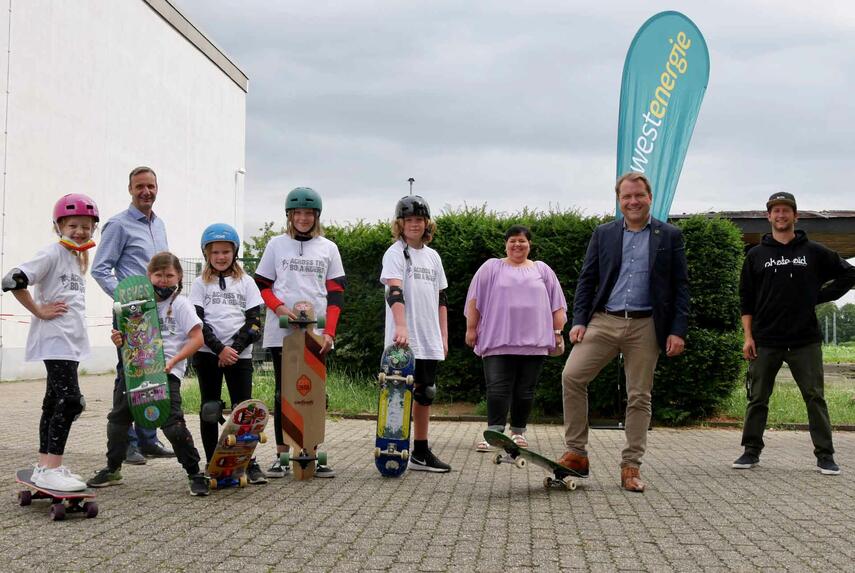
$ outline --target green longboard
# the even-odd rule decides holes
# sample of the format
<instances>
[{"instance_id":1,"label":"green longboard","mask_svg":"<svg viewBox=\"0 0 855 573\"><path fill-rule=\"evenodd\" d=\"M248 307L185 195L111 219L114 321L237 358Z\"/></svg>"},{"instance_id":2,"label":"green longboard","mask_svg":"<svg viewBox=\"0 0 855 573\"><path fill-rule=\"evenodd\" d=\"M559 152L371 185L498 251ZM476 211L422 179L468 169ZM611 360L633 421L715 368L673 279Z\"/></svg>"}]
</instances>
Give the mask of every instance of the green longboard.
<instances>
[{"instance_id":1,"label":"green longboard","mask_svg":"<svg viewBox=\"0 0 855 573\"><path fill-rule=\"evenodd\" d=\"M570 490L575 490L577 485L573 477L583 477L551 460L531 450L519 446L508 436L500 432L487 429L484 433L485 440L491 445L503 449L505 454L497 453L493 460L495 464L511 463L518 468L525 468L527 461L542 468L553 475L544 478L543 484L545 488L560 487Z\"/></svg>"},{"instance_id":2,"label":"green longboard","mask_svg":"<svg viewBox=\"0 0 855 573\"><path fill-rule=\"evenodd\" d=\"M132 276L120 281L114 292L114 308L119 330L123 333L124 342L121 351L126 391L132 415L137 424L146 428L160 427L165 423L170 411L170 396L163 352L163 345L154 290L148 278L143 276Z\"/></svg>"}]
</instances>

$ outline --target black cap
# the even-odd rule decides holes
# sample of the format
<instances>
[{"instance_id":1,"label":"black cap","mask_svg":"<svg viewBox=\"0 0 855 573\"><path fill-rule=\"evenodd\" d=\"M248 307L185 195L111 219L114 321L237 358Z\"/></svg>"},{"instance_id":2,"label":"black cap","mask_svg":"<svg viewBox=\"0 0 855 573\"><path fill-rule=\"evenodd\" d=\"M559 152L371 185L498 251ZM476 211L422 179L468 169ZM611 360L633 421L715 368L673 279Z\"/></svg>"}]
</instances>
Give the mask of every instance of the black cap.
<instances>
[{"instance_id":1,"label":"black cap","mask_svg":"<svg viewBox=\"0 0 855 573\"><path fill-rule=\"evenodd\" d=\"M767 211L770 211L773 206L779 204L785 204L791 206L794 211L798 209L797 208L795 197L791 193L783 192L777 192L770 196L766 204Z\"/></svg>"}]
</instances>

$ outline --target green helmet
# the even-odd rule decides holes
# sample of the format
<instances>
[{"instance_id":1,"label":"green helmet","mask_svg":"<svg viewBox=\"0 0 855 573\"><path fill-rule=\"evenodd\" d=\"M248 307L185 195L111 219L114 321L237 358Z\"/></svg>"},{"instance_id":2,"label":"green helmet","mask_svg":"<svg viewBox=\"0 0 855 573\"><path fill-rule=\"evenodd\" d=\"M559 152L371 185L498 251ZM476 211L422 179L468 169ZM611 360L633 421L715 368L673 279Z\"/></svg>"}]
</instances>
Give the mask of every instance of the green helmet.
<instances>
[{"instance_id":1,"label":"green helmet","mask_svg":"<svg viewBox=\"0 0 855 573\"><path fill-rule=\"evenodd\" d=\"M297 187L288 193L285 203L286 214L289 210L302 208L313 209L320 215L322 208L322 201L320 196L314 189L307 187Z\"/></svg>"}]
</instances>

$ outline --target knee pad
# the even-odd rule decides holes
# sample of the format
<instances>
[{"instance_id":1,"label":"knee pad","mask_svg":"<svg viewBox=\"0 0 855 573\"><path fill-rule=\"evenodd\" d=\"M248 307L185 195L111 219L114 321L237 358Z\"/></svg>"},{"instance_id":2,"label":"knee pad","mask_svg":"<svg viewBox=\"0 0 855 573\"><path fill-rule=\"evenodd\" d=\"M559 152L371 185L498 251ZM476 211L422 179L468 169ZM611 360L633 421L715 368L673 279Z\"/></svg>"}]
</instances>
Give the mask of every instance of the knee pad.
<instances>
[{"instance_id":1,"label":"knee pad","mask_svg":"<svg viewBox=\"0 0 855 573\"><path fill-rule=\"evenodd\" d=\"M65 417L71 419L71 421L76 421L85 409L86 403L84 396L81 394L77 394L61 399L57 405L57 411L62 412Z\"/></svg>"},{"instance_id":2,"label":"knee pad","mask_svg":"<svg viewBox=\"0 0 855 573\"><path fill-rule=\"evenodd\" d=\"M413 396L414 400L419 404L423 406L429 406L433 403L436 392L436 386L435 383L430 385L421 384L417 384L414 389Z\"/></svg>"},{"instance_id":3,"label":"knee pad","mask_svg":"<svg viewBox=\"0 0 855 573\"><path fill-rule=\"evenodd\" d=\"M219 400L214 400L212 401L208 401L203 404L200 411L200 416L203 421L209 423L218 423L222 424L226 422L223 416L223 410L225 406L224 402Z\"/></svg>"}]
</instances>

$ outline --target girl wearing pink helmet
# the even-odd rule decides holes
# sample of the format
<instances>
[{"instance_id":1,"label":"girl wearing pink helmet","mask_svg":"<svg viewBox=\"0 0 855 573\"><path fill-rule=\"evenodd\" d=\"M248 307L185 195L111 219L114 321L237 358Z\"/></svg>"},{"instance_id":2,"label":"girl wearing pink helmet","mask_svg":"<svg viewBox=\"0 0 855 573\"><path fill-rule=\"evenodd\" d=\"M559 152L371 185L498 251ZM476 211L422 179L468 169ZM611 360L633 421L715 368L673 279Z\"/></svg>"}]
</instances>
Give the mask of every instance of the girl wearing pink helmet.
<instances>
[{"instance_id":1,"label":"girl wearing pink helmet","mask_svg":"<svg viewBox=\"0 0 855 573\"><path fill-rule=\"evenodd\" d=\"M26 361L44 361L47 373L47 383L39 429L40 441L38 462L34 467L31 480L40 487L64 491L77 491L85 489L85 483L63 465L63 453L72 423L85 408L85 401L79 389L77 368L80 360L89 354L89 344L85 319L85 275L89 264L88 251L94 244L92 237L99 220L98 210L93 199L81 194L68 194L58 200L53 209L53 226L60 240L39 251L33 259L14 268L2 279L2 290L9 291L32 315L25 353ZM35 286L33 295L27 290L30 285Z\"/></svg>"}]
</instances>

